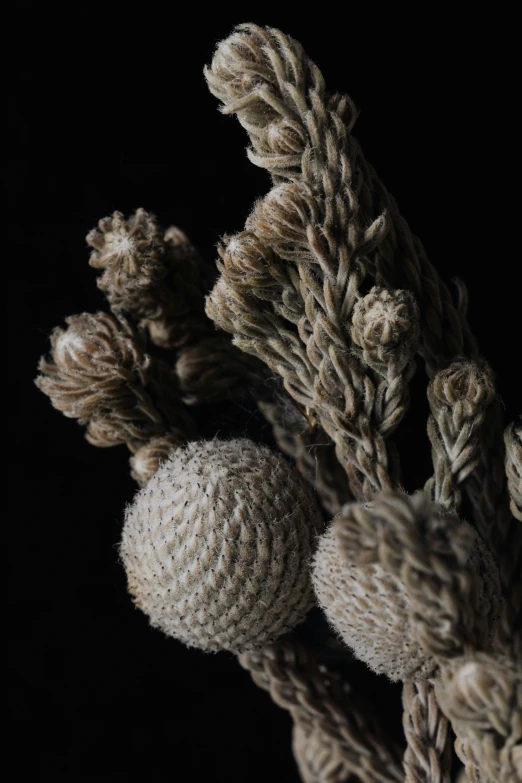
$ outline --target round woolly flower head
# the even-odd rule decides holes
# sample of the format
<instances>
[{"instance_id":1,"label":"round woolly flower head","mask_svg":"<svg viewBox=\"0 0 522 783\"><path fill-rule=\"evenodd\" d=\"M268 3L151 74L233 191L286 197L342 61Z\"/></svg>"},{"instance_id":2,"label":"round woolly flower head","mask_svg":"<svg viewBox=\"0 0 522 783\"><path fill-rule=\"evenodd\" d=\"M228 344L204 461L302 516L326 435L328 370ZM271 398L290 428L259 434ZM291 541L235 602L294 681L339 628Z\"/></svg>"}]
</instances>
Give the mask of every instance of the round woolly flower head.
<instances>
[{"instance_id":1,"label":"round woolly flower head","mask_svg":"<svg viewBox=\"0 0 522 783\"><path fill-rule=\"evenodd\" d=\"M502 613L502 603L498 570L492 557L473 528L453 514L440 515L425 493L419 492L410 497L401 492L380 492L370 504L346 504L320 539L314 559L312 579L318 600L330 622L357 657L377 673L385 673L392 681L431 677L443 660L460 655L472 641L479 648L491 644L495 627Z\"/></svg>"},{"instance_id":2,"label":"round woolly flower head","mask_svg":"<svg viewBox=\"0 0 522 783\"><path fill-rule=\"evenodd\" d=\"M358 659L364 661L376 674L384 674L394 681L429 677L436 669L435 660L427 656L412 636L408 597L402 582L376 562L362 566L348 562L341 549L334 524L329 529L321 536L314 560L312 579L319 604L323 609L329 622Z\"/></svg>"},{"instance_id":3,"label":"round woolly flower head","mask_svg":"<svg viewBox=\"0 0 522 783\"><path fill-rule=\"evenodd\" d=\"M308 569L315 536L322 527L322 518L311 492L294 468L267 448L246 440L214 441L189 443L186 448L174 450L127 509L120 551L128 581L128 588L136 605L148 615L152 625L190 646L208 651L227 650L241 652L269 643L303 621L314 600Z\"/></svg>"}]
</instances>

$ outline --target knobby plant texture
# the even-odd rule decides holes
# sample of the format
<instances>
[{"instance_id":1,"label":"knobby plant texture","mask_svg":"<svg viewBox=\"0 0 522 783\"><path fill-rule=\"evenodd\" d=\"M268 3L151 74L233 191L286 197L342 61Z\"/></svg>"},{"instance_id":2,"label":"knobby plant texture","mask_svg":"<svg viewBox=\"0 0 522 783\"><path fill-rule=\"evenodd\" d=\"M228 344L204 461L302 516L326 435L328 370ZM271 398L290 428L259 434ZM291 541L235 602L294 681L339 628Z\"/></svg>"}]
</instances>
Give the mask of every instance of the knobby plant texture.
<instances>
[{"instance_id":1,"label":"knobby plant texture","mask_svg":"<svg viewBox=\"0 0 522 783\"><path fill-rule=\"evenodd\" d=\"M83 425L88 442L100 447L127 445L132 473L140 488L125 512L120 554L132 599L156 627L186 645L208 651L231 650L256 683L293 717L292 749L304 783L392 783L449 783L454 773L475 783L514 783L522 779L522 425L502 422L493 372L484 359L467 323L467 291L460 281L454 298L366 157L353 133L358 111L348 96L328 91L321 73L297 41L277 30L246 23L220 43L204 76L223 113L235 116L248 135L250 161L270 173L272 189L254 205L242 232L222 238L214 277L180 228L164 228L143 208L127 218L117 211L86 236L109 311L72 316L52 334L50 356L41 360L37 384L59 411ZM355 685L326 669L295 633L317 605L346 650L376 673L403 683L403 748L388 737ZM420 438L430 439L433 473L416 492L406 493L396 434L409 408L411 379L420 368L425 375L430 414ZM200 437L198 412L236 396L268 420L278 452L247 438Z\"/></svg>"}]
</instances>

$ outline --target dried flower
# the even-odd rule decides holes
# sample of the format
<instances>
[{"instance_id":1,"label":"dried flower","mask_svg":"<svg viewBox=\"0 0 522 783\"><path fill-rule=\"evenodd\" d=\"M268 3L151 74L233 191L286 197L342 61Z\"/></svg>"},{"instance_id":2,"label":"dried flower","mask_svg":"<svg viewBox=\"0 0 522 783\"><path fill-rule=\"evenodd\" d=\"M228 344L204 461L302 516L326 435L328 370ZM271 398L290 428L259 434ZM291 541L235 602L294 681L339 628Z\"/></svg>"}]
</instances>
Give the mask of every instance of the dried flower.
<instances>
[{"instance_id":1,"label":"dried flower","mask_svg":"<svg viewBox=\"0 0 522 783\"><path fill-rule=\"evenodd\" d=\"M273 189L257 202L242 232L220 243L219 277L206 299L206 314L233 338L217 337L204 313L204 293L214 284L185 234L174 227L163 233L154 217L140 209L127 220L118 212L89 234L92 265L102 270L99 282L115 315L78 315L52 335L52 360L42 360L38 385L65 414L87 424L87 439L97 446L129 445L133 475L143 487L127 510L121 550L131 594L155 625L190 646L236 651L258 685L291 712L294 722L294 750L303 779L315 783L356 778L372 783L403 780L392 745L380 737L364 709L288 635L304 618L316 595L332 625L361 660L393 679L403 679L403 723L406 745L403 763L407 783L449 780L451 761L449 722L457 737L456 747L471 780L516 782L521 776L521 684L517 666L521 655L522 567L522 452L520 427L513 425L505 431L505 464L501 440L503 429L491 372L480 356L466 319L467 293L459 281L457 304L352 135L357 112L349 97L327 91L322 75L297 42L277 30L242 24L218 49L206 77L224 112L236 114L250 138L249 158L271 174ZM270 421L279 449L293 458L306 482L279 456L246 440L198 442L186 405L218 401L246 389ZM428 434L431 441L434 472L422 491L408 497L402 489L397 449L390 437L407 410L416 352L423 360L430 380ZM146 335L159 347L177 350L176 369L145 354ZM322 520L311 486L336 519L321 536ZM471 524L459 520L463 489L468 494Z\"/></svg>"},{"instance_id":2,"label":"dried flower","mask_svg":"<svg viewBox=\"0 0 522 783\"><path fill-rule=\"evenodd\" d=\"M362 350L362 361L376 371L386 374L387 368L391 361L400 373L412 358L416 350L419 332L418 319L418 308L412 294L407 291L391 291L378 287L373 287L369 293L363 297L355 304L352 319L351 335L354 343Z\"/></svg>"},{"instance_id":3,"label":"dried flower","mask_svg":"<svg viewBox=\"0 0 522 783\"><path fill-rule=\"evenodd\" d=\"M41 359L39 368L42 373L36 382L39 388L50 397L52 404L66 416L86 422L101 409L116 405L127 408L136 405L135 387L142 382L149 360L145 354L138 334L127 321L104 313L84 314L66 318L67 329L56 328L51 337L52 360Z\"/></svg>"},{"instance_id":4,"label":"dried flower","mask_svg":"<svg viewBox=\"0 0 522 783\"><path fill-rule=\"evenodd\" d=\"M227 442L213 441L189 444L186 448L173 451L127 510L120 552L127 572L129 590L138 606L149 615L152 624L188 645L211 651L220 649L240 651L270 642L302 621L313 604L313 594L307 568L314 536L322 528L322 520L312 494L297 472L276 454L247 440L235 440Z\"/></svg>"},{"instance_id":5,"label":"dried flower","mask_svg":"<svg viewBox=\"0 0 522 783\"><path fill-rule=\"evenodd\" d=\"M174 348L186 343L208 329L203 312L203 293L200 262L195 250L184 233L178 227L172 227L163 233L155 217L140 209L126 221L120 211L99 221L98 229L93 229L87 236L87 242L94 248L90 260L90 265L104 270L97 284L104 292L114 313L124 312L136 319L148 330L152 340L161 347Z\"/></svg>"}]
</instances>

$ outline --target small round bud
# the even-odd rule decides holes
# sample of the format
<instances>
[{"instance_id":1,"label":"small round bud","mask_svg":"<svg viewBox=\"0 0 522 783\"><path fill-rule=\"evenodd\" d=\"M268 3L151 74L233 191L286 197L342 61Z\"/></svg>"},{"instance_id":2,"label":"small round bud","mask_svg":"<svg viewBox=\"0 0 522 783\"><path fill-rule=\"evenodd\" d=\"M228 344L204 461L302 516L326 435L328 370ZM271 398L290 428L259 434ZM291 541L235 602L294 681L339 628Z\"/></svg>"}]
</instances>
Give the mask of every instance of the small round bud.
<instances>
[{"instance_id":1,"label":"small round bud","mask_svg":"<svg viewBox=\"0 0 522 783\"><path fill-rule=\"evenodd\" d=\"M223 273L227 280L239 289L254 290L257 295L259 288L281 287L273 273L273 252L263 244L255 234L246 230L230 237L226 237L224 246L219 248L220 255L223 261Z\"/></svg>"},{"instance_id":2,"label":"small round bud","mask_svg":"<svg viewBox=\"0 0 522 783\"><path fill-rule=\"evenodd\" d=\"M363 352L363 360L371 366L388 362L390 357L400 354L408 358L413 356L419 335L419 317L418 308L413 296L409 291L399 290L391 291L378 287L373 287L367 295L358 300L353 310L351 335L354 342Z\"/></svg>"},{"instance_id":3,"label":"small round bud","mask_svg":"<svg viewBox=\"0 0 522 783\"><path fill-rule=\"evenodd\" d=\"M437 373L430 384L428 392L431 406L435 411L439 408L448 407L454 407L459 404L463 405L474 411L480 408L486 408L492 401L495 395L492 371L485 362L477 363L470 361L464 360L455 362L445 369Z\"/></svg>"},{"instance_id":4,"label":"small round bud","mask_svg":"<svg viewBox=\"0 0 522 783\"><path fill-rule=\"evenodd\" d=\"M172 431L165 435L154 437L140 447L130 459L131 473L132 478L138 482L140 486L144 487L158 469L161 463L167 459L174 448L178 447L184 443L185 437L181 431Z\"/></svg>"},{"instance_id":5,"label":"small round bud","mask_svg":"<svg viewBox=\"0 0 522 783\"><path fill-rule=\"evenodd\" d=\"M270 642L303 621L314 600L308 569L314 537L322 526L321 516L311 491L294 468L267 448L245 440L193 442L171 453L127 510L120 551L127 575L129 590L137 606L149 615L151 624L188 645L209 651L226 650L241 652Z\"/></svg>"}]
</instances>

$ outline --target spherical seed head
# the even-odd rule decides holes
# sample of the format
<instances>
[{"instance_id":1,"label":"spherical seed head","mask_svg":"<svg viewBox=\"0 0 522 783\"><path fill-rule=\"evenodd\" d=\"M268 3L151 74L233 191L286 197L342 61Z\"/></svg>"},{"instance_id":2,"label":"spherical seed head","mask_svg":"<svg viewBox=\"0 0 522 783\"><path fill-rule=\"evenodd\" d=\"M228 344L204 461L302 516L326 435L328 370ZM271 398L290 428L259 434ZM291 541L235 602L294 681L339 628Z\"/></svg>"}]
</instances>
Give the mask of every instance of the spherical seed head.
<instances>
[{"instance_id":1,"label":"spherical seed head","mask_svg":"<svg viewBox=\"0 0 522 783\"><path fill-rule=\"evenodd\" d=\"M322 527L322 519L312 493L295 469L267 448L245 440L213 441L190 443L186 448L173 451L127 509L120 551L133 600L149 617L152 625L190 646L209 651L226 650L241 652L270 642L302 621L315 602L308 571L315 537Z\"/></svg>"},{"instance_id":2,"label":"spherical seed head","mask_svg":"<svg viewBox=\"0 0 522 783\"><path fill-rule=\"evenodd\" d=\"M408 597L402 583L379 564L357 565L349 563L340 548L334 527L331 525L321 537L314 557L312 580L318 601L331 625L359 660L364 661L376 674L385 674L393 681L428 677L436 670L435 661L425 654L411 633Z\"/></svg>"},{"instance_id":3,"label":"spherical seed head","mask_svg":"<svg viewBox=\"0 0 522 783\"><path fill-rule=\"evenodd\" d=\"M497 623L503 612L499 575L495 561L472 527L452 516L441 517L422 492L410 497L396 493L383 493L370 504L347 504L320 539L314 559L312 579L317 598L329 621L357 657L377 673L383 673L393 680L417 679L433 675L442 660L466 646L471 638L480 647L487 648L491 644ZM446 549L451 540L452 554L446 565L438 564L438 573L462 573L460 584L442 584L438 579L430 585L430 565ZM393 544L393 528L403 538L400 545ZM429 549L423 551L422 537L427 533ZM431 553L428 561L424 555L427 551Z\"/></svg>"}]
</instances>

